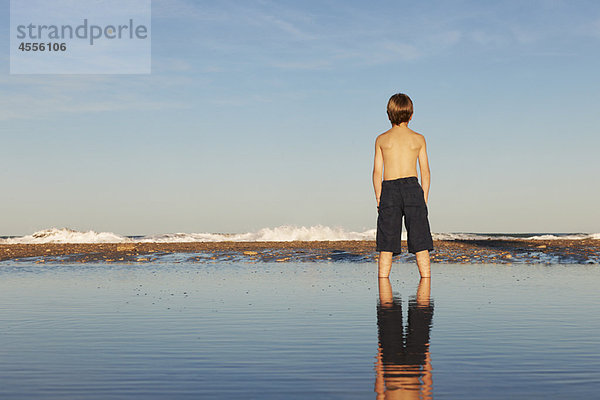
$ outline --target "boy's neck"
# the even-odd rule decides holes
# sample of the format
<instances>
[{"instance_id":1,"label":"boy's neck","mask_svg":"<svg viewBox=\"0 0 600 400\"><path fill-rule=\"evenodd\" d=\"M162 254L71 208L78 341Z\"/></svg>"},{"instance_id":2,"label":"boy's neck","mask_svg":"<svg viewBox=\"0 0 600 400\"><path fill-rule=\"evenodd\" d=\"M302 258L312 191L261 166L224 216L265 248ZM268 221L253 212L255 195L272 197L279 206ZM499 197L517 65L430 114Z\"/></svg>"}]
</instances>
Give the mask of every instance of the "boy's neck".
<instances>
[{"instance_id":1,"label":"boy's neck","mask_svg":"<svg viewBox=\"0 0 600 400\"><path fill-rule=\"evenodd\" d=\"M408 126L408 122L403 122L399 124L392 124L392 127L402 127L407 128Z\"/></svg>"}]
</instances>

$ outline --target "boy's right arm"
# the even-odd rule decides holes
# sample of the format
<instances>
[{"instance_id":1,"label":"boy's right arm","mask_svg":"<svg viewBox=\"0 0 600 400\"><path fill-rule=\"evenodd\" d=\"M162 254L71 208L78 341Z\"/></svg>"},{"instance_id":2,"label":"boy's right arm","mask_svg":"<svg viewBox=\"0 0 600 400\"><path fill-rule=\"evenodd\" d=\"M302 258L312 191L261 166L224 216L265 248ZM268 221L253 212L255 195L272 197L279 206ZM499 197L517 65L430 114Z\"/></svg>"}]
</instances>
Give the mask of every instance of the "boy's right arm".
<instances>
[{"instance_id":1,"label":"boy's right arm","mask_svg":"<svg viewBox=\"0 0 600 400\"><path fill-rule=\"evenodd\" d=\"M381 148L379 145L379 137L375 143L375 152L373 172L373 184L377 205L379 206L382 184L383 162L383 156Z\"/></svg>"}]
</instances>

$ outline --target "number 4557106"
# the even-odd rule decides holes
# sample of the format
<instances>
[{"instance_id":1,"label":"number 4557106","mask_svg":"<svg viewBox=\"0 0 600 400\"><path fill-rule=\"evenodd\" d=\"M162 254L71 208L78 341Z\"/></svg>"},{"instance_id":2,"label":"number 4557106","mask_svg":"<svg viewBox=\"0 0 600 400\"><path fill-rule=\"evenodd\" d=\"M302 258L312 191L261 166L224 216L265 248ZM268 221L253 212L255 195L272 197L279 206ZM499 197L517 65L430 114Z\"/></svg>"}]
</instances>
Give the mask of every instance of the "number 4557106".
<instances>
[{"instance_id":1,"label":"number 4557106","mask_svg":"<svg viewBox=\"0 0 600 400\"><path fill-rule=\"evenodd\" d=\"M66 43L55 43L51 42L45 43L31 43L21 42L18 48L19 50L28 52L31 51L35 52L40 51L40 52L47 51L66 51L67 47L66 48Z\"/></svg>"}]
</instances>

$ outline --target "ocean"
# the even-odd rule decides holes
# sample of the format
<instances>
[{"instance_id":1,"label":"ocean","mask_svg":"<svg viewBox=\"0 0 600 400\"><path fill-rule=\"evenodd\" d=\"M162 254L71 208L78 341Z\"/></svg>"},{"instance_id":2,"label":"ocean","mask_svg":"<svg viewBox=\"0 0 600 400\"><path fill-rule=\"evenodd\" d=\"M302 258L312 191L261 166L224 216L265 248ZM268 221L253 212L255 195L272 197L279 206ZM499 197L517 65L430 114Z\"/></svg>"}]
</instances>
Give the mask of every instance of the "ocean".
<instances>
[{"instance_id":1,"label":"ocean","mask_svg":"<svg viewBox=\"0 0 600 400\"><path fill-rule=\"evenodd\" d=\"M337 241L360 240L375 240L376 229L369 229L362 232L349 231L339 227L332 227L317 225L312 227L296 226L282 226L271 228L267 227L253 232L239 233L166 233L147 235L123 235L111 232L80 231L67 228L52 228L41 230L29 235L19 236L0 236L0 244L79 243L120 243L133 242L156 243L199 242L212 242L231 241L236 242L285 241ZM600 239L600 233L432 233L434 240L511 240L516 239L539 240L553 240L558 239L573 240ZM405 230L401 239L406 240Z\"/></svg>"}]
</instances>

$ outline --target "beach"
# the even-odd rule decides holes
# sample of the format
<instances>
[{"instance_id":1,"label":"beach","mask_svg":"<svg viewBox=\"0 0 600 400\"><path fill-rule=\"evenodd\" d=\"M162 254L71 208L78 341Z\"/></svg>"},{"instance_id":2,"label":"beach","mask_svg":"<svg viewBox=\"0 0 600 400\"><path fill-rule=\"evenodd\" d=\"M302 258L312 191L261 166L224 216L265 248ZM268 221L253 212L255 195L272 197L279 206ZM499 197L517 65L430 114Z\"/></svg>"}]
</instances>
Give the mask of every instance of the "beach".
<instances>
[{"instance_id":1,"label":"beach","mask_svg":"<svg viewBox=\"0 0 600 400\"><path fill-rule=\"evenodd\" d=\"M322 241L267 241L169 242L78 243L34 243L0 244L0 261L71 262L151 262L177 254L179 258L193 262L246 261L251 262L277 262L290 261L297 262L328 261L371 262L376 261L375 242L371 240L338 240ZM509 239L487 239L485 240L434 240L435 251L431 253L433 263L444 263L549 263L598 264L600 260L600 239L580 239L576 240L562 239L545 240ZM412 262L414 257L406 252L395 258L401 262ZM406 241L402 248L406 250Z\"/></svg>"},{"instance_id":2,"label":"beach","mask_svg":"<svg viewBox=\"0 0 600 400\"><path fill-rule=\"evenodd\" d=\"M386 287L382 285L371 262L226 262L202 263L160 258L150 263L112 262L68 263L2 262L0 279L0 399L176 399L376 399L378 394L428 399L441 398L482 399L593 398L600 389L600 353L597 284L600 274L596 265L566 264L446 264L432 268L432 279L421 282L414 264L396 263Z\"/></svg>"}]
</instances>

